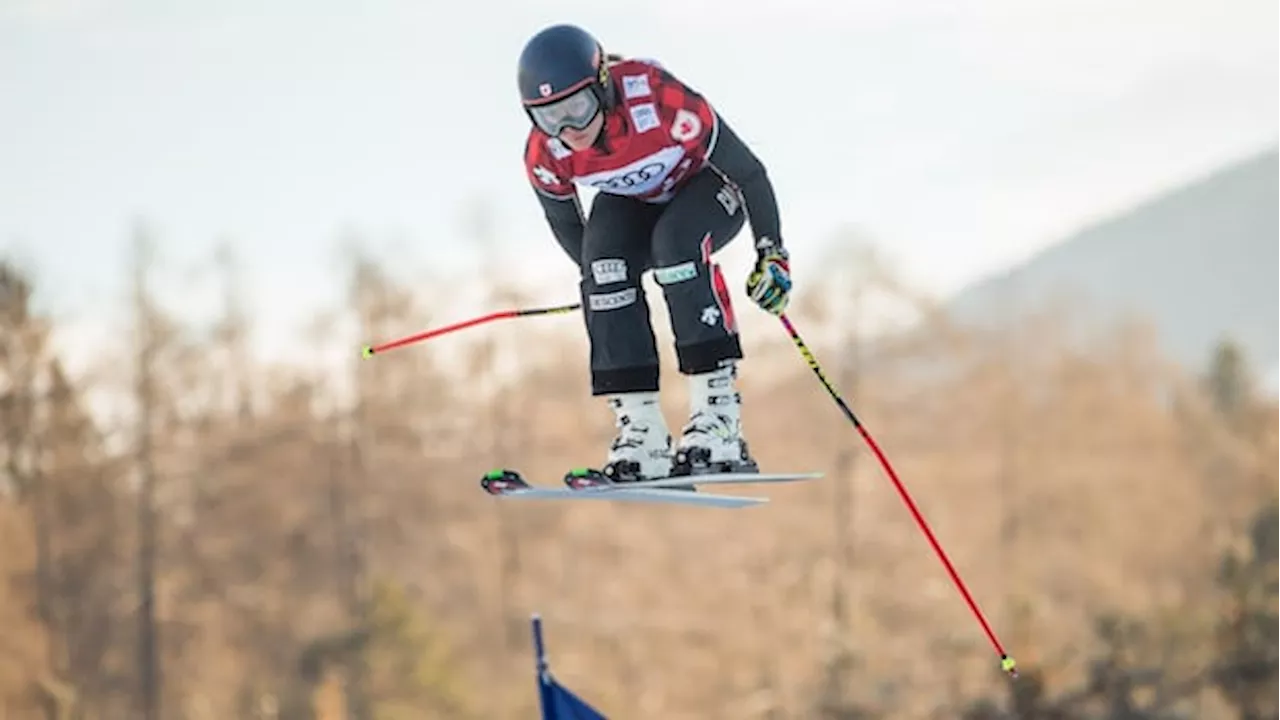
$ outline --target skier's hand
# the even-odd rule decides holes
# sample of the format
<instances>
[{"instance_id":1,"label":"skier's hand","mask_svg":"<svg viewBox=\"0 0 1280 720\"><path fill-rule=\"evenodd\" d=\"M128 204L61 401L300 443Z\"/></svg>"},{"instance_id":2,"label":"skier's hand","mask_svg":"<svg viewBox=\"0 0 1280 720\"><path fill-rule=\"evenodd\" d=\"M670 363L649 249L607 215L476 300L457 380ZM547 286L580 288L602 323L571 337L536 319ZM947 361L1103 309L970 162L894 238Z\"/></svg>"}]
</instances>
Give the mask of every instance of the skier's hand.
<instances>
[{"instance_id":1,"label":"skier's hand","mask_svg":"<svg viewBox=\"0 0 1280 720\"><path fill-rule=\"evenodd\" d=\"M754 267L747 280L746 289L748 296L764 310L776 315L781 315L787 308L792 287L789 265L789 257L785 250L780 248L774 248L765 251L760 254Z\"/></svg>"}]
</instances>

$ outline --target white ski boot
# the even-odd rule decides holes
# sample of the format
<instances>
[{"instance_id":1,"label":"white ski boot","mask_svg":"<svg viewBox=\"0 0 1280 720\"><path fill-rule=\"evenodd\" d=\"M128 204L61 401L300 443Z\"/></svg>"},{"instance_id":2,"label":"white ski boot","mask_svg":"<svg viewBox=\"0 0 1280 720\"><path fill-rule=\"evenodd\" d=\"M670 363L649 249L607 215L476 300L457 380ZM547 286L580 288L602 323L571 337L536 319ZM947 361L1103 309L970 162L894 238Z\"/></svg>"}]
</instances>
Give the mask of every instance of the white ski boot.
<instances>
[{"instance_id":1,"label":"white ski boot","mask_svg":"<svg viewBox=\"0 0 1280 720\"><path fill-rule=\"evenodd\" d=\"M713 372L689 376L690 390L690 419L684 427L676 450L672 474L683 475L733 472L754 473L759 472L757 463L751 458L747 444L741 434L741 397L735 386L736 365L730 364Z\"/></svg>"},{"instance_id":2,"label":"white ski boot","mask_svg":"<svg viewBox=\"0 0 1280 720\"><path fill-rule=\"evenodd\" d=\"M608 401L615 414L615 423L618 431L601 472L605 479L612 482L623 482L662 478L671 475L672 459L672 439L660 406L657 391L614 395L609 397Z\"/></svg>"}]
</instances>

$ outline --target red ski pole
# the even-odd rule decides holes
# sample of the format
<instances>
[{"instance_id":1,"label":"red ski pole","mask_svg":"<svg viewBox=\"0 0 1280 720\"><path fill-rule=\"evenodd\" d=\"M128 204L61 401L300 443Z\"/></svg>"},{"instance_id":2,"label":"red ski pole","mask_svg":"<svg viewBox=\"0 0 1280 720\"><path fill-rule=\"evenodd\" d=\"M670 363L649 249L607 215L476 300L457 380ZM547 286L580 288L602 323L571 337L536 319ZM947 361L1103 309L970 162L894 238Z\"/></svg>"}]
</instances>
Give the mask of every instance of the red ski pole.
<instances>
[{"instance_id":1,"label":"red ski pole","mask_svg":"<svg viewBox=\"0 0 1280 720\"><path fill-rule=\"evenodd\" d=\"M498 311L481 316L383 343L363 346L362 355L366 358L382 352L422 341L449 333L497 320L521 317L569 313L581 308L580 303L559 306Z\"/></svg>"},{"instance_id":2,"label":"red ski pole","mask_svg":"<svg viewBox=\"0 0 1280 720\"><path fill-rule=\"evenodd\" d=\"M876 457L952 580L978 621L1001 661L1001 669L1013 678L1017 677L1016 662L1006 651L946 554L884 453L847 404L826 377L812 352L801 338L787 316L783 314L779 317L785 329L812 370L846 417L853 425Z\"/></svg>"}]
</instances>

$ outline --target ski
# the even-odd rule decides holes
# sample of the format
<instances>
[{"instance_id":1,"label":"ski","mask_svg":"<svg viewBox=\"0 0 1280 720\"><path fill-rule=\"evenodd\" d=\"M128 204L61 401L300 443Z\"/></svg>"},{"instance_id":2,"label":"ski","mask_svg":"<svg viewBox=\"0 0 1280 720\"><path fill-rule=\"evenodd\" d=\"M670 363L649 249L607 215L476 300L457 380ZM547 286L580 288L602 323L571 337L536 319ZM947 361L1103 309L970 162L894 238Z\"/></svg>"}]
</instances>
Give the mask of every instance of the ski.
<instances>
[{"instance_id":1,"label":"ski","mask_svg":"<svg viewBox=\"0 0 1280 720\"><path fill-rule=\"evenodd\" d=\"M653 488L633 490L613 487L574 489L537 487L530 484L517 472L510 470L494 470L481 479L481 487L491 495L508 499L587 500L598 500L620 502L661 503L681 505L734 509L768 503L768 498L706 494L674 489Z\"/></svg>"},{"instance_id":2,"label":"ski","mask_svg":"<svg viewBox=\"0 0 1280 720\"><path fill-rule=\"evenodd\" d=\"M748 472L713 472L698 474L674 476L641 481L613 482L602 477L599 473L586 469L575 469L565 476L565 483L572 489L579 491L588 489L599 490L631 491L645 489L671 489L678 488L686 492L699 485L773 483L792 482L820 478L823 473L770 473Z\"/></svg>"},{"instance_id":3,"label":"ski","mask_svg":"<svg viewBox=\"0 0 1280 720\"><path fill-rule=\"evenodd\" d=\"M769 498L694 492L690 485L762 482L787 482L820 477L821 473L777 474L737 473L672 477L632 483L614 483L596 480L574 483L575 472L564 477L568 488L547 488L530 485L518 472L503 469L490 472L481 479L481 486L490 495L509 499L598 500L617 502L663 503L670 504L734 509L759 505L769 502ZM576 473L580 480L583 474Z\"/></svg>"}]
</instances>

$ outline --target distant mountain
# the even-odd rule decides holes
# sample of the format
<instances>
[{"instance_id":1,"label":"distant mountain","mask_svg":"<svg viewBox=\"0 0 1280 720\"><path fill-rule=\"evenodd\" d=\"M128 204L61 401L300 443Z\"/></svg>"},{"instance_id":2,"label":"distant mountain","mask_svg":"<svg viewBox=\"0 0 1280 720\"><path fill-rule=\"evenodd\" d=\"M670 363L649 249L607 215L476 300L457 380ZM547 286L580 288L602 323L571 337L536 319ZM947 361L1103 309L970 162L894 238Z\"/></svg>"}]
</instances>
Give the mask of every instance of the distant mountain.
<instances>
[{"instance_id":1,"label":"distant mountain","mask_svg":"<svg viewBox=\"0 0 1280 720\"><path fill-rule=\"evenodd\" d=\"M1227 335L1241 344L1253 368L1276 392L1278 359L1280 232L1280 164L1275 147L1076 233L1006 273L977 282L956 294L946 303L951 316L963 322L982 324L1001 322L1022 307L1033 307L1063 295L1080 299L1091 317L1108 323L1136 310L1156 322L1164 351L1190 369L1202 370L1214 345Z\"/></svg>"}]
</instances>

